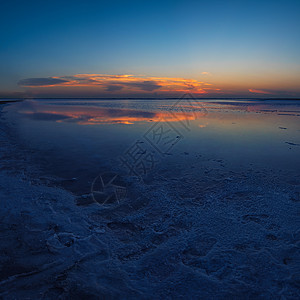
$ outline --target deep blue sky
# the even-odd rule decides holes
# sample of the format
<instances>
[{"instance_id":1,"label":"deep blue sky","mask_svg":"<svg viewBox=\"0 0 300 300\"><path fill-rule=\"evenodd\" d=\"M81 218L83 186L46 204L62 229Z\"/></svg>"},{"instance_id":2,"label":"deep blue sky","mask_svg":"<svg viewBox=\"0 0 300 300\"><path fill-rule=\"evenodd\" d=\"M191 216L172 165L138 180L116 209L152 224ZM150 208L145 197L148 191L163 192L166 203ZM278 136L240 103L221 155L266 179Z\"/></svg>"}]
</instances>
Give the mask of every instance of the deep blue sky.
<instances>
[{"instance_id":1,"label":"deep blue sky","mask_svg":"<svg viewBox=\"0 0 300 300\"><path fill-rule=\"evenodd\" d=\"M129 1L11 1L0 3L1 18L0 49L0 94L25 90L17 84L21 79L69 76L77 74L128 74L155 77L179 77L209 82L232 95L242 95L244 90L264 90L278 96L282 95L300 96L300 1ZM211 73L204 80L202 72Z\"/></svg>"}]
</instances>

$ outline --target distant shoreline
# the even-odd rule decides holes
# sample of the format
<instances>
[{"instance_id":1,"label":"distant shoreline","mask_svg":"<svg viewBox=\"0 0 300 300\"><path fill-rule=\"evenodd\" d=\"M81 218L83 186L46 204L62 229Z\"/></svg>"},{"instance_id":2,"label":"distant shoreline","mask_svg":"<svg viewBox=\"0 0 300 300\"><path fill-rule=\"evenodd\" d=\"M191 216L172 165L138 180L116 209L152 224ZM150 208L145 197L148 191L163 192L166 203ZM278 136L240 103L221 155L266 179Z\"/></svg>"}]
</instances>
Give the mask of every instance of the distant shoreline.
<instances>
[{"instance_id":1,"label":"distant shoreline","mask_svg":"<svg viewBox=\"0 0 300 300\"><path fill-rule=\"evenodd\" d=\"M0 104L4 104L16 102L20 102L24 100L26 99L11 100L6 100L6 99L2 101L1 97L0 100Z\"/></svg>"},{"instance_id":2,"label":"distant shoreline","mask_svg":"<svg viewBox=\"0 0 300 300\"><path fill-rule=\"evenodd\" d=\"M13 98L1 98L0 96L0 103L11 102L16 102L26 100L52 100L50 99L57 100L61 99L64 100L167 100L182 99L182 97L166 97L148 98L136 97L138 98L128 97L110 97L112 98L88 97L35 97ZM183 99L187 99L208 100L247 100L264 101L269 100L273 101L280 100L299 101L300 99L300 98L243 98L235 97L237 98L229 97L217 97L211 98L205 97L187 97Z\"/></svg>"}]
</instances>

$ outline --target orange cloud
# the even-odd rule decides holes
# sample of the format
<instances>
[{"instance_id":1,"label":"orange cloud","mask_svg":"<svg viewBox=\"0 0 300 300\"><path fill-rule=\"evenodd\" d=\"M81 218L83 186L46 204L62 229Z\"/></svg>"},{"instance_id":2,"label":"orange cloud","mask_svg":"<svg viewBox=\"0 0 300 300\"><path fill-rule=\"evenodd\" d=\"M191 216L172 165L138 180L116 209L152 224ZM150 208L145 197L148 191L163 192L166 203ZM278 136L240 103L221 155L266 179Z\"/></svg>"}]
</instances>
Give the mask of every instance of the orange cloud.
<instances>
[{"instance_id":1,"label":"orange cloud","mask_svg":"<svg viewBox=\"0 0 300 300\"><path fill-rule=\"evenodd\" d=\"M128 75L130 74L120 75L94 74L75 74L77 75L65 76L59 76L44 78L30 78L19 81L19 86L28 87L32 89L43 88L61 87L65 88L72 87L86 87L90 88L93 87L102 92L116 92L114 93L123 92L153 92L157 91L162 92L176 92L185 93L190 92L198 94L206 94L208 89L210 90L214 90L210 83L205 82L193 79L161 77L151 77Z\"/></svg>"},{"instance_id":2,"label":"orange cloud","mask_svg":"<svg viewBox=\"0 0 300 300\"><path fill-rule=\"evenodd\" d=\"M203 75L210 76L211 76L213 75L209 72L204 72L206 71L200 73Z\"/></svg>"},{"instance_id":3,"label":"orange cloud","mask_svg":"<svg viewBox=\"0 0 300 300\"><path fill-rule=\"evenodd\" d=\"M270 92L261 90L253 89L249 89L249 92L259 94L273 94Z\"/></svg>"}]
</instances>

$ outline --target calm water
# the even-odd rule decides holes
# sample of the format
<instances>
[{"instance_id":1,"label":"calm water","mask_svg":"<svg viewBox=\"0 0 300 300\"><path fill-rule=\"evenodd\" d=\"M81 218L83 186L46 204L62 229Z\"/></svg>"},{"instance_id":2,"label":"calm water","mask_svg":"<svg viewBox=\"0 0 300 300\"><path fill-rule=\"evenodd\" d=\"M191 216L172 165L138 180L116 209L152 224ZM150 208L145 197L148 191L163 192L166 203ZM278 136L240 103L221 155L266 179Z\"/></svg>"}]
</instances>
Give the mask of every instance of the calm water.
<instances>
[{"instance_id":1,"label":"calm water","mask_svg":"<svg viewBox=\"0 0 300 300\"><path fill-rule=\"evenodd\" d=\"M95 176L101 173L110 171L138 176L150 179L156 176L163 176L163 181L187 174L194 178L201 176L197 171L202 167L208 175L211 171L221 179L230 176L230 172L239 172L247 175L248 170L270 174L281 174L284 181L289 173L289 180L299 173L300 159L300 105L299 101L209 100L180 100L68 100L29 100L6 107L8 117L14 125L15 131L22 145L32 150L36 162L46 174L54 175L64 179L77 179L64 184L77 194L83 194L88 192Z\"/></svg>"}]
</instances>

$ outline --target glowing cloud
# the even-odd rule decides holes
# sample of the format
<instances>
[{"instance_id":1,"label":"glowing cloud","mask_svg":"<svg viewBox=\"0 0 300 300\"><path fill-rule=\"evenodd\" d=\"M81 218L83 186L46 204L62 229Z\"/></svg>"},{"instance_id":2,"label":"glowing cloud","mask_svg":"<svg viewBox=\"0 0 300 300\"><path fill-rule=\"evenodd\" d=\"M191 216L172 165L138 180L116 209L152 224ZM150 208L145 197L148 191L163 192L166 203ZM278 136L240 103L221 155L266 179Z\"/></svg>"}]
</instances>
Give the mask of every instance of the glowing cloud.
<instances>
[{"instance_id":1,"label":"glowing cloud","mask_svg":"<svg viewBox=\"0 0 300 300\"><path fill-rule=\"evenodd\" d=\"M39 88L43 89L56 87L65 88L96 88L99 92L108 93L114 92L115 93L122 93L130 92L135 93L139 92L146 93L159 91L160 92L179 92L181 93L190 92L198 94L205 94L212 90L218 90L211 87L211 84L193 79L160 77L151 77L128 75L118 75L96 74L79 74L75 75L43 78L29 78L18 81L20 86L29 88L32 90Z\"/></svg>"},{"instance_id":2,"label":"glowing cloud","mask_svg":"<svg viewBox=\"0 0 300 300\"><path fill-rule=\"evenodd\" d=\"M211 76L213 75L209 72L205 72L205 71L201 73L202 75Z\"/></svg>"},{"instance_id":3,"label":"glowing cloud","mask_svg":"<svg viewBox=\"0 0 300 300\"><path fill-rule=\"evenodd\" d=\"M273 93L266 91L253 89L249 89L249 92L259 94L273 94Z\"/></svg>"}]
</instances>

